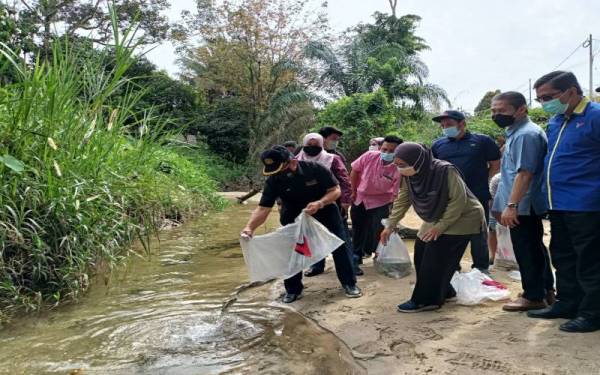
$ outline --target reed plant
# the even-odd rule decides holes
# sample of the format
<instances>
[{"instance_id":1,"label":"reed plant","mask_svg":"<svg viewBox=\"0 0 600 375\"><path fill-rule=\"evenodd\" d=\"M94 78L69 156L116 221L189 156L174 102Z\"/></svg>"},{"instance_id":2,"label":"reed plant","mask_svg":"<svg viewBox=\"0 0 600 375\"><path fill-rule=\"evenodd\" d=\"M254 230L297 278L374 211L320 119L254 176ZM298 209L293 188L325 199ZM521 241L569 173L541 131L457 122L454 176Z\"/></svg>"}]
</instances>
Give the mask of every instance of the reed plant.
<instances>
[{"instance_id":1,"label":"reed plant","mask_svg":"<svg viewBox=\"0 0 600 375\"><path fill-rule=\"evenodd\" d=\"M115 28L113 47L114 67L110 72L93 60L82 60L66 41L56 41L49 57L27 65L5 45L0 45L0 63L12 65L19 74L16 82L0 87L0 315L16 309L36 309L48 303L52 305L76 299L89 284L90 277L99 267L112 269L128 254L128 244L137 239L146 244L149 238L159 227L164 218L181 218L223 203L214 195L216 186L207 174L211 166L198 157L193 161L178 152L179 145L169 142L170 137L157 129L149 129L148 122L154 114L151 107L138 114L133 109L144 93L127 90L125 95L114 95L135 82L123 74L136 58L135 34L133 29L119 34Z\"/></svg>"}]
</instances>

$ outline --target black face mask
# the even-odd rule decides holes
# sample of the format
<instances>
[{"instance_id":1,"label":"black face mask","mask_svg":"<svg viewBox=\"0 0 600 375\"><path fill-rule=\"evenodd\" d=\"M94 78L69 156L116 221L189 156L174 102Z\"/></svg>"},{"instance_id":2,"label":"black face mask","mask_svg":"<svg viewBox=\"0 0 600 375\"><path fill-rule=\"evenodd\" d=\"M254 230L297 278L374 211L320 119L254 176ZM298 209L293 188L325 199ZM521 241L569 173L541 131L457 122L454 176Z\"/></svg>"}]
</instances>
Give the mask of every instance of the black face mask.
<instances>
[{"instance_id":1,"label":"black face mask","mask_svg":"<svg viewBox=\"0 0 600 375\"><path fill-rule=\"evenodd\" d=\"M496 114L492 116L492 119L499 127L504 128L508 127L514 124L515 123L515 119L514 115Z\"/></svg>"},{"instance_id":2,"label":"black face mask","mask_svg":"<svg viewBox=\"0 0 600 375\"><path fill-rule=\"evenodd\" d=\"M306 154L312 157L316 156L320 153L322 152L323 148L319 146L304 146L303 149Z\"/></svg>"}]
</instances>

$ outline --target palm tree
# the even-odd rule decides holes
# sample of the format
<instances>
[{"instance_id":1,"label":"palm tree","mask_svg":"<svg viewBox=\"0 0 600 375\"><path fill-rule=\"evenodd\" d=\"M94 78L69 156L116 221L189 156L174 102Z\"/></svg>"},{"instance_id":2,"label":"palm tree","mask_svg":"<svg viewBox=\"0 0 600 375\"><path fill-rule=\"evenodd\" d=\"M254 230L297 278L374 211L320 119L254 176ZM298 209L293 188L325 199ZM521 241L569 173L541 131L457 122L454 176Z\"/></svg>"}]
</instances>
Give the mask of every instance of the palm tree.
<instances>
[{"instance_id":1,"label":"palm tree","mask_svg":"<svg viewBox=\"0 0 600 375\"><path fill-rule=\"evenodd\" d=\"M305 57L316 63L319 79L319 89L335 97L372 92L380 88L384 88L390 99L399 105L412 106L421 110L428 105L439 107L444 102L450 104L445 91L438 86L426 82L429 72L427 66L417 55L418 51L426 48L421 39L409 34L413 31L406 25L407 21L400 22L393 16L389 16L393 19L385 24L402 26L401 31L393 30L394 37L386 37L384 28L371 29L363 25L355 28L355 33L347 36L346 41L336 48L325 42L310 42L305 49ZM414 23L414 17L409 20Z\"/></svg>"}]
</instances>

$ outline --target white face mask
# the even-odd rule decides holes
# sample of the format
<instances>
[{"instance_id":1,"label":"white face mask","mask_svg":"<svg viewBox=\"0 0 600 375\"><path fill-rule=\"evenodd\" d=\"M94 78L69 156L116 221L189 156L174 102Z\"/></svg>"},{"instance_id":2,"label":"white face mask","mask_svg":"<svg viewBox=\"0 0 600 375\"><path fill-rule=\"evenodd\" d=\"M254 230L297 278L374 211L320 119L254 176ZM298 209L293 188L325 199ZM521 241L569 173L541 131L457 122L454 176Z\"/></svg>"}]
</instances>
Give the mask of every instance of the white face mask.
<instances>
[{"instance_id":1,"label":"white face mask","mask_svg":"<svg viewBox=\"0 0 600 375\"><path fill-rule=\"evenodd\" d=\"M414 176L417 172L414 167L410 166L408 167L398 167L398 170L400 174L407 177Z\"/></svg>"},{"instance_id":2,"label":"white face mask","mask_svg":"<svg viewBox=\"0 0 600 375\"><path fill-rule=\"evenodd\" d=\"M335 150L337 148L339 141L329 141L327 142L329 149L330 150Z\"/></svg>"},{"instance_id":3,"label":"white face mask","mask_svg":"<svg viewBox=\"0 0 600 375\"><path fill-rule=\"evenodd\" d=\"M370 146L369 147L369 151L378 151L379 149L380 148L376 145L372 145Z\"/></svg>"},{"instance_id":4,"label":"white face mask","mask_svg":"<svg viewBox=\"0 0 600 375\"><path fill-rule=\"evenodd\" d=\"M421 168L422 164L424 161L424 155L421 151L419 157L415 163L415 166L402 167L398 167L398 170L400 174L406 177L410 177L413 176L418 173L417 169L414 167L421 162L421 166L419 166L419 170Z\"/></svg>"}]
</instances>

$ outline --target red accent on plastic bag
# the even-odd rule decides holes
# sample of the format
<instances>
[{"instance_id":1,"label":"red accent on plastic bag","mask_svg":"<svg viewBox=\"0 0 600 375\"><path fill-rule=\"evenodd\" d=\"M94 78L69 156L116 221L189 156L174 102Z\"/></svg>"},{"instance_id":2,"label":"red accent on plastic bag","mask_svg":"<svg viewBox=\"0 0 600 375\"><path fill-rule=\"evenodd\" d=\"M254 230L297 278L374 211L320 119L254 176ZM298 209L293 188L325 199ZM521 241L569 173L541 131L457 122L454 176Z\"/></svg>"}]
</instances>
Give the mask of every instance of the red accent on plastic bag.
<instances>
[{"instance_id":1,"label":"red accent on plastic bag","mask_svg":"<svg viewBox=\"0 0 600 375\"><path fill-rule=\"evenodd\" d=\"M493 280L484 280L482 283L483 285L495 287L499 289L507 289L507 287L503 284L497 281Z\"/></svg>"},{"instance_id":2,"label":"red accent on plastic bag","mask_svg":"<svg viewBox=\"0 0 600 375\"><path fill-rule=\"evenodd\" d=\"M306 238L307 237L303 236L303 243L296 243L295 250L298 253L307 257L311 257L312 255L311 251Z\"/></svg>"}]
</instances>

